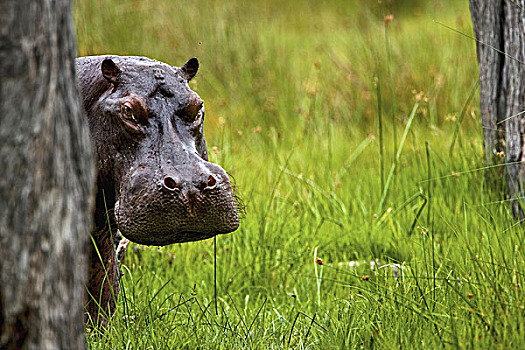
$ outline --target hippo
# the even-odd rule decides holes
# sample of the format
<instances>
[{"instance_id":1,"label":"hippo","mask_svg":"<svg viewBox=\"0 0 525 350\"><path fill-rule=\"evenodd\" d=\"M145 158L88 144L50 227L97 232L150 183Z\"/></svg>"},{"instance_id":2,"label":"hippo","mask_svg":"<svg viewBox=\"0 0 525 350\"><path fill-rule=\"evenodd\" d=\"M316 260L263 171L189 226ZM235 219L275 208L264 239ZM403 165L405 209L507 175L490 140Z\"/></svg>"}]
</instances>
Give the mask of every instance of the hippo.
<instances>
[{"instance_id":1,"label":"hippo","mask_svg":"<svg viewBox=\"0 0 525 350\"><path fill-rule=\"evenodd\" d=\"M204 110L203 100L187 84L197 73L199 66L198 58L191 58L180 68L145 57L104 55L77 58L76 65L79 88L97 160L98 167L96 201L92 238L88 284L87 315L95 324L105 324L114 312L119 289L119 273L118 258L123 256L128 240L139 244L159 246L199 240L235 231L239 225L238 208L228 175L219 165L209 162L206 143L203 132Z\"/></svg>"}]
</instances>

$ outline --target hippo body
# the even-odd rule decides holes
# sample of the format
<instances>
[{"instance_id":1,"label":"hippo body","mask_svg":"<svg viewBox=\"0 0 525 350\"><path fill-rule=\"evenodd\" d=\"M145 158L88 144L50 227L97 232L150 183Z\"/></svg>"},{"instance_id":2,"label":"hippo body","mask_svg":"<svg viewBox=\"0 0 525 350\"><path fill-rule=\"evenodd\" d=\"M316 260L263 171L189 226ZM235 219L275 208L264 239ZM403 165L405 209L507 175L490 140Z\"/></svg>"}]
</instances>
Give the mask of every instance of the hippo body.
<instances>
[{"instance_id":1,"label":"hippo body","mask_svg":"<svg viewBox=\"0 0 525 350\"><path fill-rule=\"evenodd\" d=\"M193 57L180 68L144 57L107 56L78 57L76 64L79 87L97 159L98 171L95 222L88 286L89 297L86 310L94 322L102 323L113 314L119 289L117 257L115 248L122 236L136 243L159 246L208 238L218 234L231 232L237 229L239 220L230 182L226 172L218 165L208 162L207 148L203 132L204 109L202 100L187 84L198 71L198 61Z\"/></svg>"}]
</instances>

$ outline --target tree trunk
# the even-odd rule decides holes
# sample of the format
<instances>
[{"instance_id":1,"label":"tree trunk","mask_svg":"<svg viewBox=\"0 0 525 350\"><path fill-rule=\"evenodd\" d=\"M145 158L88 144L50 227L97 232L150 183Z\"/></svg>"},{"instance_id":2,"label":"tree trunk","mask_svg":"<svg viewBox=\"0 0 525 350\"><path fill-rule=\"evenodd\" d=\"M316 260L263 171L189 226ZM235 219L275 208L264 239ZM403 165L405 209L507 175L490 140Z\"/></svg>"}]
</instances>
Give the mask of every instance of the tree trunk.
<instances>
[{"instance_id":1,"label":"tree trunk","mask_svg":"<svg viewBox=\"0 0 525 350\"><path fill-rule=\"evenodd\" d=\"M506 167L506 175L509 195L512 199L523 195L525 168L525 152L524 148L525 114L516 115L525 110L525 43L525 0L470 0L470 6L474 27L475 34L478 41L477 47L480 76L480 104L486 156L489 164L493 163L499 153L503 151L505 155ZM518 200L513 200L512 205L513 214L523 217L523 211Z\"/></svg>"},{"instance_id":2,"label":"tree trunk","mask_svg":"<svg viewBox=\"0 0 525 350\"><path fill-rule=\"evenodd\" d=\"M75 79L75 48L70 0L0 0L0 168L2 172L0 185L0 349L76 349L85 347L83 316L88 259L86 250L93 216L94 163L87 124L82 115Z\"/></svg>"}]
</instances>

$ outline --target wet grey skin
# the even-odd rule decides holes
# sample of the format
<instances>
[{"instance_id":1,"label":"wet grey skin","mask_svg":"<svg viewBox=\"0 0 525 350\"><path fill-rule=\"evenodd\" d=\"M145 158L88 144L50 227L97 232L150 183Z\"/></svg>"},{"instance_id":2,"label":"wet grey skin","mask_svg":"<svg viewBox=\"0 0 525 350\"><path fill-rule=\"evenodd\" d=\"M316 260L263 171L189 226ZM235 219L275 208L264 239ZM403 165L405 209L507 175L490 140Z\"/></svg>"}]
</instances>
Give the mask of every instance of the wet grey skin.
<instances>
[{"instance_id":1,"label":"wet grey skin","mask_svg":"<svg viewBox=\"0 0 525 350\"><path fill-rule=\"evenodd\" d=\"M188 82L196 75L199 65L197 58L191 58L180 68L144 57L106 56L79 57L76 63L79 86L98 164L96 212L94 219L96 228L92 234L98 251L93 252L88 290L101 300L103 310L109 304L107 313L112 314L114 307L113 302L105 300L103 284L101 271L118 274L113 246L117 241L117 232L135 243L159 246L209 238L215 235L235 231L239 225L239 218L229 178L221 167L208 161L207 147L203 132L204 110L203 100L189 87ZM107 276L114 294L118 293L118 277ZM98 312L87 307L89 314L99 322ZM106 267L97 261L99 252L103 262L112 261Z\"/></svg>"}]
</instances>

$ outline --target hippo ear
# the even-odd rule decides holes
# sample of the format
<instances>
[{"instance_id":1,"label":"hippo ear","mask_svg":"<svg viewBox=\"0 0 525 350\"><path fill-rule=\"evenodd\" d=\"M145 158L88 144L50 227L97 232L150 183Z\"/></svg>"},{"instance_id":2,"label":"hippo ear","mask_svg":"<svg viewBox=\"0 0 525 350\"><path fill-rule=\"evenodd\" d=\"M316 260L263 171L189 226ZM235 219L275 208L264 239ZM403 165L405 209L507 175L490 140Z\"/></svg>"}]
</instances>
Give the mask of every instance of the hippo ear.
<instances>
[{"instance_id":1,"label":"hippo ear","mask_svg":"<svg viewBox=\"0 0 525 350\"><path fill-rule=\"evenodd\" d=\"M107 58L102 62L101 67L102 73L105 79L114 84L114 85L118 85L120 82L121 71L117 66L111 59Z\"/></svg>"},{"instance_id":2,"label":"hippo ear","mask_svg":"<svg viewBox=\"0 0 525 350\"><path fill-rule=\"evenodd\" d=\"M188 60L181 68L182 73L184 77L187 81L190 81L197 73L199 66L198 58L194 57Z\"/></svg>"}]
</instances>

